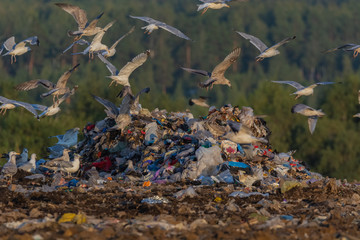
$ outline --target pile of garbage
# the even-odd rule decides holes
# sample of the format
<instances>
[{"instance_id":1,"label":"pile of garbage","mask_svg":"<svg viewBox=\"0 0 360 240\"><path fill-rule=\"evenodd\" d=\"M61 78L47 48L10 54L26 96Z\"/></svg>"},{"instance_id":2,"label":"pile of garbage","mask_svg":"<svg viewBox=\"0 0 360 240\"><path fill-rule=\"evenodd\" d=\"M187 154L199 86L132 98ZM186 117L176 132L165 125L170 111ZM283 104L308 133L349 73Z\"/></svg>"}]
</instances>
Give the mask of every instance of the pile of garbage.
<instances>
[{"instance_id":1,"label":"pile of garbage","mask_svg":"<svg viewBox=\"0 0 360 240\"><path fill-rule=\"evenodd\" d=\"M283 191L323 178L320 174L311 172L302 164L291 155L295 152L277 153L273 151L268 141L269 136L271 133L263 119L254 115L253 109L246 107L240 108L226 105L218 109L211 107L207 116L197 119L189 112L170 112L156 109L150 113L147 109L142 109L136 114L131 115L131 121L120 129L113 127L117 124L114 119L108 117L94 124L88 123L83 130L84 139L76 145L76 151L81 157L81 173L88 177L87 171L97 169L101 182L108 179L129 182L141 182L145 184L158 183L168 183L184 181L191 181L195 184L210 185L218 183L236 184L248 188L254 186L271 190L279 188ZM232 128L234 124L239 124L240 131L236 131ZM247 136L247 138L240 137L233 137L233 135ZM83 180L81 184L90 184Z\"/></svg>"}]
</instances>

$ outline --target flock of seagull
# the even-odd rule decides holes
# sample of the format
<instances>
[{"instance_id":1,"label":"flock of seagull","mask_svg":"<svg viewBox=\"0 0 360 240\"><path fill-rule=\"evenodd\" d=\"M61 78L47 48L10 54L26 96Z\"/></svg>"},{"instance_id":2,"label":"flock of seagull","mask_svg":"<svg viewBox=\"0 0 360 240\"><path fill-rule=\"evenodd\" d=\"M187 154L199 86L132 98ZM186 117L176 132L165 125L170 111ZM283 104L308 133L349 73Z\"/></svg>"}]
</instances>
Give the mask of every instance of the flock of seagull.
<instances>
[{"instance_id":1,"label":"flock of seagull","mask_svg":"<svg viewBox=\"0 0 360 240\"><path fill-rule=\"evenodd\" d=\"M139 96L143 93L147 93L151 90L147 87L134 96L132 92L129 77L134 71L146 62L152 50L146 50L137 55L119 70L107 59L115 55L118 43L134 31L134 27L121 37L110 47L102 43L102 39L116 21L109 22L104 28L96 26L104 13L100 13L93 20L89 21L86 12L77 6L65 3L55 3L55 5L71 15L76 21L78 29L67 31L68 36L73 38L73 43L62 52L65 53L75 45L88 45L83 51L74 54L88 55L91 60L96 56L102 61L112 74L106 77L111 79L109 87L113 84L123 86L123 90L117 95L123 98L120 108L110 101L97 96L92 97L105 107L108 116L114 118L117 124L114 129L122 129L126 122L131 121L130 114L137 110L139 102ZM43 79L31 80L17 85L15 89L21 91L27 91L41 86L48 90L40 96L43 97L53 96L53 104L49 106L37 104L32 104L10 99L0 96L0 113L5 114L8 109L23 107L33 114L38 119L47 116L52 116L60 111L60 104L73 95L78 88L77 84L71 88L66 85L70 77L79 66L78 63L59 77L56 83ZM207 71L182 67L183 71L207 77L205 81L199 83L199 87L210 89L215 85L225 85L231 87L231 81L224 76L227 69L239 59L241 48L234 48L211 72ZM269 58L280 54L278 48L294 40L296 36L288 37L269 47L258 38L252 35L242 32L236 32L242 37L247 40L259 50L260 54L254 58L257 62L261 61L265 58ZM0 52L7 51L3 56L11 55L11 64L16 63L16 57L26 53L32 49L25 44L40 46L38 36L30 37L16 44L13 35L3 43ZM187 40L192 40L178 29L165 23L146 16L130 16L131 18L141 20L149 24L141 28L149 35L155 30L161 28L180 38ZM326 114L320 111L303 104L297 104L291 108L291 112L301 114L308 117L309 131L313 134L318 118ZM306 87L294 81L273 81L274 83L287 84L297 89L293 94L297 97L312 95L316 86L333 84L337 82L319 82ZM64 158L52 160L52 165L47 167L54 169L61 168L69 173L78 167L79 156L74 157L75 160L70 162L68 155L64 152ZM203 3L198 5L197 11L202 11L202 15L209 9L220 9L224 7L231 7L227 4L232 0L198 0ZM10 151L8 163L3 167L3 174L11 176L16 168L16 159L17 153ZM331 52L337 50L354 51L354 58L360 51L360 45L347 44L325 52ZM209 107L206 96L198 99L189 99L189 105L194 104L205 107ZM232 126L235 132L239 132L240 126ZM82 37L93 37L89 42ZM35 159L37 155L32 155L31 159ZM360 118L360 113L353 115ZM359 105L360 103L360 90L359 92Z\"/></svg>"}]
</instances>

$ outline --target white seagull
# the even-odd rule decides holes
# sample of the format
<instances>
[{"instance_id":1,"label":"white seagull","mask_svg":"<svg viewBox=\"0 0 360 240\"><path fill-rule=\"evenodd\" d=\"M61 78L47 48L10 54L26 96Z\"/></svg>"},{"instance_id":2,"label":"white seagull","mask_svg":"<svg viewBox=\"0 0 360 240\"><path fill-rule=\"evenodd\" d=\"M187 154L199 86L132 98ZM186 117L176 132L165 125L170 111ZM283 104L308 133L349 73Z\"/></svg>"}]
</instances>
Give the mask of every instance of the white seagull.
<instances>
[{"instance_id":1,"label":"white seagull","mask_svg":"<svg viewBox=\"0 0 360 240\"><path fill-rule=\"evenodd\" d=\"M283 84L287 84L297 89L297 91L291 94L296 95L298 95L294 98L297 99L302 96L308 96L313 94L314 90L314 88L318 86L319 85L326 85L340 83L342 82L319 82L311 85L307 87L305 87L297 82L293 81L273 81L271 82Z\"/></svg>"},{"instance_id":2,"label":"white seagull","mask_svg":"<svg viewBox=\"0 0 360 240\"><path fill-rule=\"evenodd\" d=\"M36 118L38 117L38 113L37 111L44 107L44 106L36 104L31 104L19 101L8 99L2 96L0 96L0 103L2 103L0 106L0 114L5 115L5 114L8 109L13 109L17 107L22 107L24 108L33 114Z\"/></svg>"},{"instance_id":3,"label":"white seagull","mask_svg":"<svg viewBox=\"0 0 360 240\"><path fill-rule=\"evenodd\" d=\"M31 51L31 48L26 46L26 43L28 43L32 45L37 45L38 47L40 43L37 36L33 36L26 39L16 44L15 41L15 37L13 36L9 38L8 38L3 44L0 50L0 55L5 47L8 52L2 55L3 56L10 55L11 57L11 64L14 62L16 62L16 56L22 55L23 54L29 51Z\"/></svg>"},{"instance_id":4,"label":"white seagull","mask_svg":"<svg viewBox=\"0 0 360 240\"><path fill-rule=\"evenodd\" d=\"M243 37L248 40L260 51L260 56L259 54L256 58L256 61L261 61L265 58L273 57L274 56L280 54L280 52L276 49L279 47L292 40L296 38L296 36L286 38L281 41L270 47L267 47L261 40L256 37L246 33L240 32L237 31L237 33Z\"/></svg>"},{"instance_id":5,"label":"white seagull","mask_svg":"<svg viewBox=\"0 0 360 240\"><path fill-rule=\"evenodd\" d=\"M310 132L312 135L315 129L318 118L323 116L326 114L320 109L321 110L317 110L306 105L302 104L297 104L293 106L291 110L292 113L298 113L300 114L308 117L308 123Z\"/></svg>"},{"instance_id":6,"label":"white seagull","mask_svg":"<svg viewBox=\"0 0 360 240\"><path fill-rule=\"evenodd\" d=\"M188 40L192 40L179 30L163 22L155 20L149 17L143 16L131 16L130 14L130 17L135 19L139 19L148 23L150 24L141 28L141 29L145 29L145 33L151 34L153 30L155 30L161 28L179 37Z\"/></svg>"},{"instance_id":7,"label":"white seagull","mask_svg":"<svg viewBox=\"0 0 360 240\"><path fill-rule=\"evenodd\" d=\"M111 72L112 76L106 76L111 79L112 79L111 83L109 85L110 87L113 83L118 84L125 86L129 86L130 88L129 77L133 71L145 63L145 62L150 54L150 50L146 50L145 52L141 53L135 57L123 67L120 71L103 56L102 55L98 55L101 61L105 63L107 68Z\"/></svg>"}]
</instances>

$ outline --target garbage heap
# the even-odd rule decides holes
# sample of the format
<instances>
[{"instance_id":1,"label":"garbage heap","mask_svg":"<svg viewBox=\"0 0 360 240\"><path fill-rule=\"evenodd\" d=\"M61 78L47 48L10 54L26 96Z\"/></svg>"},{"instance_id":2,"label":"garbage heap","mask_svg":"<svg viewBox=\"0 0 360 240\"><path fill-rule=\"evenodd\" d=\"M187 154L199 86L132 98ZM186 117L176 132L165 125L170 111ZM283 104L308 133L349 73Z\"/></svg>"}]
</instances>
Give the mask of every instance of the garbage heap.
<instances>
[{"instance_id":1,"label":"garbage heap","mask_svg":"<svg viewBox=\"0 0 360 240\"><path fill-rule=\"evenodd\" d=\"M156 109L150 113L147 109L142 109L136 114L131 114L131 120L120 129L113 127L117 124L114 119L108 117L93 124L87 124L83 130L84 140L78 143L77 151L82 157L82 168L84 172L95 166L102 176L111 174L113 180L149 182L154 183L163 183L185 181L194 181L199 184L210 185L217 183L237 184L249 188L253 186L274 189L280 187L285 191L310 181L322 178L320 174L310 172L302 163L292 157L293 152L283 153L277 153L273 151L269 143L254 142L245 144L240 144L224 138L225 134L230 131L228 120L241 123L243 127L250 129L253 136L260 139L268 139L271 133L263 119L254 115L253 109L246 107L240 108L226 105L218 109L211 107L207 116L197 119L189 112L173 112L169 113L165 110Z\"/></svg>"}]
</instances>

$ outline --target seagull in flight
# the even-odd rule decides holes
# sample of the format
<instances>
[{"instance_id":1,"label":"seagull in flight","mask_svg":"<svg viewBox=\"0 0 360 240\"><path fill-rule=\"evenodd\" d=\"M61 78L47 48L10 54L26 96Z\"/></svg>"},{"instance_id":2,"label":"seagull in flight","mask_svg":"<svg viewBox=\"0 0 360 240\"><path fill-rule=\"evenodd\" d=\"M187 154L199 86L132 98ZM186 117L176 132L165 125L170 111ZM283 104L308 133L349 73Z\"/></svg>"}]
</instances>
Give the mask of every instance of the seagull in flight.
<instances>
[{"instance_id":1,"label":"seagull in flight","mask_svg":"<svg viewBox=\"0 0 360 240\"><path fill-rule=\"evenodd\" d=\"M267 47L261 40L256 37L246 33L240 32L236 32L244 38L250 41L250 43L254 45L260 52L260 56L259 54L256 58L256 61L261 61L265 58L273 57L274 56L280 54L280 52L276 49L288 42L296 38L296 36L286 38L281 41L270 47Z\"/></svg>"},{"instance_id":2,"label":"seagull in flight","mask_svg":"<svg viewBox=\"0 0 360 240\"><path fill-rule=\"evenodd\" d=\"M111 82L109 85L109 88L114 82L117 86L117 84L130 87L129 78L129 77L133 71L139 67L144 64L150 54L150 50L146 50L145 52L141 53L135 57L123 67L120 71L103 56L99 54L98 55L99 59L106 64L106 66L111 73L113 75L107 77L113 80Z\"/></svg>"},{"instance_id":3,"label":"seagull in flight","mask_svg":"<svg viewBox=\"0 0 360 240\"><path fill-rule=\"evenodd\" d=\"M319 82L311 85L307 87L305 87L297 82L293 81L273 81L271 82L283 84L287 84L297 89L297 91L291 94L296 95L298 95L294 98L297 99L302 96L308 96L313 94L314 90L314 88L320 85L326 85L340 83L342 82Z\"/></svg>"},{"instance_id":4,"label":"seagull in flight","mask_svg":"<svg viewBox=\"0 0 360 240\"><path fill-rule=\"evenodd\" d=\"M26 46L26 43L28 43L32 45L37 45L38 47L40 43L37 36L33 36L26 39L18 43L15 43L15 37L13 36L9 38L3 43L3 44L0 50L0 55L5 48L8 52L2 55L3 56L10 55L11 57L11 64L14 62L16 62L16 56L18 56L30 51L31 51L31 48Z\"/></svg>"},{"instance_id":5,"label":"seagull in flight","mask_svg":"<svg viewBox=\"0 0 360 240\"><path fill-rule=\"evenodd\" d=\"M230 87L231 87L231 84L229 80L225 78L224 74L227 69L235 62L236 62L239 57L241 52L241 48L235 48L231 53L227 55L225 59L215 67L211 73L207 71L187 68L182 67L182 69L190 73L202 75L207 77L209 78L205 81L200 83L199 86L203 88L211 87L216 84L226 85Z\"/></svg>"},{"instance_id":6,"label":"seagull in flight","mask_svg":"<svg viewBox=\"0 0 360 240\"><path fill-rule=\"evenodd\" d=\"M293 106L291 110L292 113L298 113L300 114L308 117L308 123L310 132L312 135L314 131L316 126L317 121L319 117L322 117L326 114L320 109L321 110L317 110L313 108L303 104L297 104Z\"/></svg>"},{"instance_id":7,"label":"seagull in flight","mask_svg":"<svg viewBox=\"0 0 360 240\"><path fill-rule=\"evenodd\" d=\"M76 6L70 4L64 3L55 3L55 5L61 8L65 11L73 16L78 25L78 30L76 31L68 31L68 35L71 36L75 36L75 41L79 40L83 36L92 36L102 31L102 28L96 26L97 23L102 16L103 12L98 15L95 19L90 22L88 21L86 11Z\"/></svg>"},{"instance_id":8,"label":"seagull in flight","mask_svg":"<svg viewBox=\"0 0 360 240\"><path fill-rule=\"evenodd\" d=\"M356 44L346 44L335 48L324 51L324 53L334 52L334 51L338 50L349 51L353 51L353 58L356 58L360 51L360 45Z\"/></svg>"},{"instance_id":9,"label":"seagull in flight","mask_svg":"<svg viewBox=\"0 0 360 240\"><path fill-rule=\"evenodd\" d=\"M135 19L139 19L148 23L150 24L141 28L141 29L145 29L145 33L151 34L153 30L155 30L161 28L179 37L188 40L192 40L179 30L163 22L155 20L149 17L143 16L131 16L130 14L130 17Z\"/></svg>"},{"instance_id":10,"label":"seagull in flight","mask_svg":"<svg viewBox=\"0 0 360 240\"><path fill-rule=\"evenodd\" d=\"M189 104L190 106L195 105L197 105L203 107L209 108L209 106L206 102L208 98L208 97L201 96L197 99L189 99Z\"/></svg>"},{"instance_id":11,"label":"seagull in flight","mask_svg":"<svg viewBox=\"0 0 360 240\"><path fill-rule=\"evenodd\" d=\"M44 106L36 104L31 104L24 102L8 99L2 96L0 96L0 103L2 103L0 106L0 114L5 115L6 111L9 109L13 109L17 107L22 107L29 111L30 112L37 118L38 116L38 111L44 107Z\"/></svg>"},{"instance_id":12,"label":"seagull in flight","mask_svg":"<svg viewBox=\"0 0 360 240\"><path fill-rule=\"evenodd\" d=\"M58 99L60 95L64 95L66 93L70 91L70 90L66 85L72 73L80 64L77 64L77 65L73 67L69 70L64 73L58 80L59 81L55 84L53 83L48 80L42 79L37 79L28 81L20 84L15 87L16 90L23 91L27 91L39 87L37 86L41 86L49 90L49 92L44 93L40 96L42 97L46 97L50 95L53 95L53 103L55 103L55 99L57 96L57 100Z\"/></svg>"},{"instance_id":13,"label":"seagull in flight","mask_svg":"<svg viewBox=\"0 0 360 240\"><path fill-rule=\"evenodd\" d=\"M66 99L75 94L76 89L77 91L78 86L76 85L73 89L64 94L60 99L56 100L54 104L48 107L44 106L44 108L40 109L42 112L42 113L38 115L38 119L42 118L46 116L51 116L56 114L61 110L59 106L60 104L66 100Z\"/></svg>"},{"instance_id":14,"label":"seagull in flight","mask_svg":"<svg viewBox=\"0 0 360 240\"><path fill-rule=\"evenodd\" d=\"M209 8L212 9L220 9L225 7L230 8L230 6L225 2L229 2L232 0L198 0L204 3L196 5L198 6L197 12L198 11L204 10L203 11L201 14L202 16Z\"/></svg>"}]
</instances>

